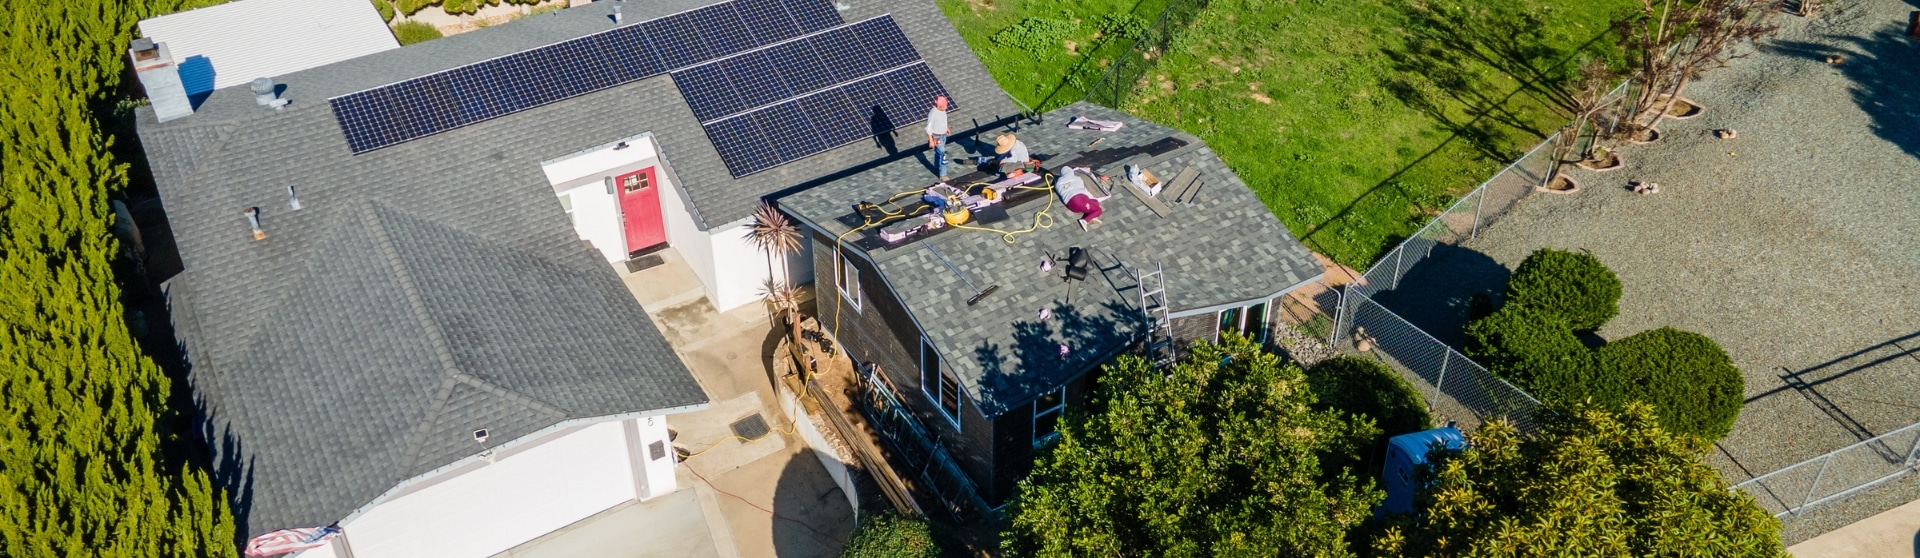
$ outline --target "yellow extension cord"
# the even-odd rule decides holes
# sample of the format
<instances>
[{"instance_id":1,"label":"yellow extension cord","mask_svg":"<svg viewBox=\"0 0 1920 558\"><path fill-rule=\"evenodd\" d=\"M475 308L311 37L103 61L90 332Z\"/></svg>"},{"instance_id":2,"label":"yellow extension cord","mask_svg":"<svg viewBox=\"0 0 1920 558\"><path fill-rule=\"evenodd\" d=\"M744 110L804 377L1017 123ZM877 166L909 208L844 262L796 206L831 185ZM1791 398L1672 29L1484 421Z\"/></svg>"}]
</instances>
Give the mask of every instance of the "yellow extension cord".
<instances>
[{"instance_id":1,"label":"yellow extension cord","mask_svg":"<svg viewBox=\"0 0 1920 558\"><path fill-rule=\"evenodd\" d=\"M1053 227L1054 219L1050 212L1055 196L1051 194L1054 175L1042 172L1043 186L1014 186L1013 189L1044 190L1051 192L1047 195L1047 206L1035 214L1033 226L1017 231L1008 231L992 228L963 225L949 225L957 229L974 230L998 233L1002 234L1005 242L1011 244L1017 241L1017 235L1033 232L1040 229ZM904 210L893 203L903 196L927 191L923 188L895 193L882 203L894 207L895 211L880 208L884 218L877 221L870 220L863 214L864 224L839 235L835 240L835 256L833 264L837 269L843 257L844 238L859 231L907 217ZM843 297L834 297L836 302L834 311L835 323L832 335L834 339L838 340L838 331L841 321L841 312ZM983 182L967 183L967 189L979 185L991 185ZM836 272L836 284L840 278Z\"/></svg>"}]
</instances>

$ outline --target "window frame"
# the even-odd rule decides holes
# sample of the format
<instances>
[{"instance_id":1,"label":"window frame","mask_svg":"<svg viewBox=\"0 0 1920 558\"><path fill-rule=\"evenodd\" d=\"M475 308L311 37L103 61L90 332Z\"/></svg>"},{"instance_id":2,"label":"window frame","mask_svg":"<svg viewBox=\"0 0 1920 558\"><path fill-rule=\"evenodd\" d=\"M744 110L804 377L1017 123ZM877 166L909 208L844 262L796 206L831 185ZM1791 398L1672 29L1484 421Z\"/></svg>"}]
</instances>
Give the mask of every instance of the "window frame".
<instances>
[{"instance_id":1,"label":"window frame","mask_svg":"<svg viewBox=\"0 0 1920 558\"><path fill-rule=\"evenodd\" d=\"M923 338L920 359L921 386L923 392L941 415L947 419L957 432L961 430L960 412L964 407L964 392L957 377L944 364L930 340ZM953 409L949 412L946 401L949 396L953 400Z\"/></svg>"},{"instance_id":2,"label":"window frame","mask_svg":"<svg viewBox=\"0 0 1920 558\"><path fill-rule=\"evenodd\" d=\"M1032 440L1033 445L1037 447L1059 437L1058 422L1063 417L1066 404L1066 386L1062 385L1044 393L1032 402L1031 426ZM1052 415L1053 425L1046 434L1041 434L1039 426L1041 418L1046 415ZM1050 407L1042 407L1047 401L1049 397L1054 398Z\"/></svg>"},{"instance_id":3,"label":"window frame","mask_svg":"<svg viewBox=\"0 0 1920 558\"><path fill-rule=\"evenodd\" d=\"M1224 309L1216 313L1216 342L1224 341L1224 333L1230 329L1238 333L1247 334L1248 322L1248 317L1256 314L1253 310L1259 307L1259 328L1256 335L1249 335L1255 343L1266 343L1269 329L1264 325L1271 320L1271 300L1264 300L1256 303ZM1230 314L1235 325L1229 327L1228 323Z\"/></svg>"},{"instance_id":4,"label":"window frame","mask_svg":"<svg viewBox=\"0 0 1920 558\"><path fill-rule=\"evenodd\" d=\"M836 254L834 273L836 284L836 289L844 300L848 302L856 312L862 311L863 293L860 282L860 270L854 266L851 257L843 252Z\"/></svg>"}]
</instances>

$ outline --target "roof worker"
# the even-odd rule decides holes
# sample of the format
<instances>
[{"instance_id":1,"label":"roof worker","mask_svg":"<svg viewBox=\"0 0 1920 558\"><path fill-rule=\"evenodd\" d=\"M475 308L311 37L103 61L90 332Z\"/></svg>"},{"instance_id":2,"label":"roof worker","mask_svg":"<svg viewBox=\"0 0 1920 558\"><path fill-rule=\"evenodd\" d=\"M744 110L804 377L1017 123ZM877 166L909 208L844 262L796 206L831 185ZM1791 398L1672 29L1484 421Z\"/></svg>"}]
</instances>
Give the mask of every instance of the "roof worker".
<instances>
[{"instance_id":1,"label":"roof worker","mask_svg":"<svg viewBox=\"0 0 1920 558\"><path fill-rule=\"evenodd\" d=\"M932 150L932 155L936 172L942 181L946 180L948 161L946 155L946 144L950 131L947 112L949 104L948 98L944 95L937 95L933 100L933 105L928 114L926 128L929 146Z\"/></svg>"},{"instance_id":2,"label":"roof worker","mask_svg":"<svg viewBox=\"0 0 1920 558\"><path fill-rule=\"evenodd\" d=\"M1030 171L1032 160L1027 146L1012 133L999 135L995 140L995 156L993 163L1000 174L1005 175L1011 174L1015 169Z\"/></svg>"},{"instance_id":3,"label":"roof worker","mask_svg":"<svg viewBox=\"0 0 1920 558\"><path fill-rule=\"evenodd\" d=\"M1090 169L1079 169L1072 167L1062 167L1060 177L1054 182L1053 187L1057 196L1064 201L1068 209L1081 214L1079 224L1084 231L1101 224L1099 218L1103 212L1101 204L1105 197L1094 197L1084 182L1082 172L1090 172Z\"/></svg>"}]
</instances>

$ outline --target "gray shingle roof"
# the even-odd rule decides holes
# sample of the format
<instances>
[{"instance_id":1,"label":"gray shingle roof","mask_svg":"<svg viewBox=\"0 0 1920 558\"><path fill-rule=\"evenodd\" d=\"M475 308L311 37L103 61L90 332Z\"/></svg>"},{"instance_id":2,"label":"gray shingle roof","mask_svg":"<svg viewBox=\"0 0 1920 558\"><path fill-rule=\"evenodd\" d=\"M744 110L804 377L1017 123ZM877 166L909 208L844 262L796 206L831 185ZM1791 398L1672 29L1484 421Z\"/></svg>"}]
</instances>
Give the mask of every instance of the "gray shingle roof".
<instances>
[{"instance_id":1,"label":"gray shingle roof","mask_svg":"<svg viewBox=\"0 0 1920 558\"><path fill-rule=\"evenodd\" d=\"M1074 158L1096 139L1105 138L1094 150L1144 146L1174 135L1190 143L1145 167L1166 181L1189 166L1199 171L1204 185L1194 204L1174 204L1168 218L1159 218L1126 192L1117 192L1104 203L1104 226L1085 233L1073 222L1077 215L1055 202L1032 201L1013 209L1011 220L988 226L1007 231L1032 226L1036 213L1049 206L1054 225L1006 242L998 233L951 230L922 241L867 253L988 417L1029 400L1064 378L1108 357L1139 331L1138 296L1131 270L1164 264L1169 302L1175 312L1259 299L1316 279L1323 273L1316 261L1232 171L1198 138L1099 106L1079 103L1050 112L1043 124L1025 124L1016 133L1049 168ZM890 194L931 184L932 174L919 162L906 159L819 187L782 197L780 206L836 237L851 228L840 221L857 201L882 201ZM1073 245L1087 248L1102 269L1071 288L1071 301L1058 264L1051 274L1040 272L1040 262L1050 255L1063 258ZM1122 131L1108 133L1065 128L1073 115L1126 122ZM980 289L996 284L1000 288L973 307L965 304L975 293L967 282ZM1051 320L1037 319L1041 308L1052 310ZM947 264L967 276L964 281Z\"/></svg>"},{"instance_id":2,"label":"gray shingle roof","mask_svg":"<svg viewBox=\"0 0 1920 558\"><path fill-rule=\"evenodd\" d=\"M178 331L223 477L232 480L248 533L334 522L403 481L564 420L700 405L706 397L604 260L576 238L538 162L650 132L694 203L689 209L710 227L746 219L760 197L888 155L874 142L850 145L735 181L729 174L668 76L653 77L360 155L352 155L325 99L604 30L614 3L604 1L274 78L294 104L278 111L258 107L246 85L213 92L192 116L160 125L148 109L139 110L139 133L187 270L168 284ZM1001 119L1017 112L932 2L853 2L841 15L850 22L890 12L958 103L955 128ZM628 23L692 9L715 0L623 2ZM252 241L241 210L259 206L269 239ZM305 210L288 210L286 187L295 186ZM476 428L490 429L487 445L471 440ZM917 145L918 132L907 129L902 144Z\"/></svg>"},{"instance_id":3,"label":"gray shingle roof","mask_svg":"<svg viewBox=\"0 0 1920 558\"><path fill-rule=\"evenodd\" d=\"M268 117L245 85L214 91L192 116L164 124L146 122L143 128L186 129L229 123L271 127L282 137L298 138L307 154L338 164L386 165L386 174L396 180L423 175L424 169L404 161L425 156L500 155L518 167L538 172L538 161L651 131L690 196L698 218L711 227L747 219L762 196L890 155L875 142L858 142L741 179L732 178L671 80L661 75L357 156L348 155L344 137L333 120L326 99L609 29L612 1L549 13L274 78L293 102L278 119L298 113L328 113L326 121L257 122ZM932 1L886 2L855 0L840 15L850 22L890 13L960 107L949 116L956 131L1018 115L1017 110ZM638 22L711 4L716 0L663 0L623 3L627 22ZM916 126L901 129L899 147L913 147L921 142Z\"/></svg>"}]
</instances>

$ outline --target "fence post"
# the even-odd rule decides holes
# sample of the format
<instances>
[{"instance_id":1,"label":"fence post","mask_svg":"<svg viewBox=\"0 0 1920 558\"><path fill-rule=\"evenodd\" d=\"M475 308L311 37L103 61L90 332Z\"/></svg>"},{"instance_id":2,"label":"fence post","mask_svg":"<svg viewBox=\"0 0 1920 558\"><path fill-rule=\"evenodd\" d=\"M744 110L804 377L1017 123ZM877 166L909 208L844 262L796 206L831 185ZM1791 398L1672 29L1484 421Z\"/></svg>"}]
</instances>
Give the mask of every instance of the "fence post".
<instances>
[{"instance_id":1,"label":"fence post","mask_svg":"<svg viewBox=\"0 0 1920 558\"><path fill-rule=\"evenodd\" d=\"M1447 368L1452 351L1448 350L1443 351L1443 357L1438 378L1435 383L1434 396L1429 404L1429 410L1437 408L1438 398L1442 391Z\"/></svg>"},{"instance_id":2,"label":"fence post","mask_svg":"<svg viewBox=\"0 0 1920 558\"><path fill-rule=\"evenodd\" d=\"M1393 278L1393 289L1397 290L1401 277L1402 269L1401 267L1404 259L1405 245L1404 240L1400 247L1396 247L1396 261L1395 272Z\"/></svg>"},{"instance_id":3,"label":"fence post","mask_svg":"<svg viewBox=\"0 0 1920 558\"><path fill-rule=\"evenodd\" d=\"M1351 287L1351 283L1334 291L1336 296L1336 306L1329 334L1328 345L1337 346L1341 333L1341 324L1348 312L1346 301L1347 292Z\"/></svg>"},{"instance_id":4,"label":"fence post","mask_svg":"<svg viewBox=\"0 0 1920 558\"><path fill-rule=\"evenodd\" d=\"M1920 434L1916 434L1916 438L1914 444L1912 444L1904 462L1910 469L1914 467L1915 463L1915 456L1916 452L1920 452Z\"/></svg>"},{"instance_id":5,"label":"fence post","mask_svg":"<svg viewBox=\"0 0 1920 558\"><path fill-rule=\"evenodd\" d=\"M1478 190L1479 198L1476 203L1475 217L1473 223L1472 231L1470 235L1470 239L1477 239L1477 232L1481 225L1481 217L1485 199L1488 194L1484 183Z\"/></svg>"},{"instance_id":6,"label":"fence post","mask_svg":"<svg viewBox=\"0 0 1920 558\"><path fill-rule=\"evenodd\" d=\"M1811 501L1812 494L1816 491L1818 484L1823 478L1825 473L1830 466L1833 459L1832 455L1829 454L1820 471L1814 480L1810 485L1806 495L1802 500L1800 504L1788 511L1797 517L1800 508L1805 507L1807 503Z\"/></svg>"}]
</instances>

